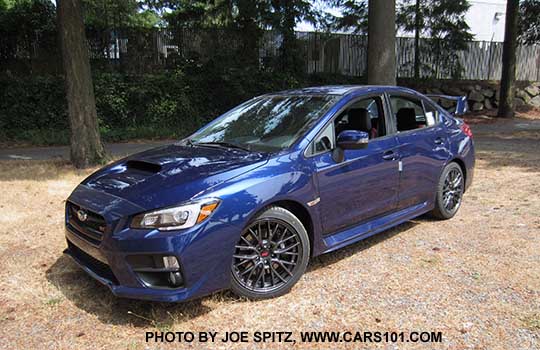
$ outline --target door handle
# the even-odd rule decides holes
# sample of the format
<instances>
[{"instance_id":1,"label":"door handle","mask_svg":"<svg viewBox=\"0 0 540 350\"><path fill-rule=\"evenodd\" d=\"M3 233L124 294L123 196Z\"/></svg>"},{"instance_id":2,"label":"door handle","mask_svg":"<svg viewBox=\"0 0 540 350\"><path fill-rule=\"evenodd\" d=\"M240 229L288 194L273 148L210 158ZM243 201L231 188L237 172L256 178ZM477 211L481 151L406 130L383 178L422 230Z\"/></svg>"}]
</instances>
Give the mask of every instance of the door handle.
<instances>
[{"instance_id":1,"label":"door handle","mask_svg":"<svg viewBox=\"0 0 540 350\"><path fill-rule=\"evenodd\" d=\"M382 158L385 160L395 160L397 156L393 151L386 151L385 153L384 151Z\"/></svg>"},{"instance_id":2,"label":"door handle","mask_svg":"<svg viewBox=\"0 0 540 350\"><path fill-rule=\"evenodd\" d=\"M440 145L444 143L444 139L441 137L437 137L434 142L435 144Z\"/></svg>"}]
</instances>

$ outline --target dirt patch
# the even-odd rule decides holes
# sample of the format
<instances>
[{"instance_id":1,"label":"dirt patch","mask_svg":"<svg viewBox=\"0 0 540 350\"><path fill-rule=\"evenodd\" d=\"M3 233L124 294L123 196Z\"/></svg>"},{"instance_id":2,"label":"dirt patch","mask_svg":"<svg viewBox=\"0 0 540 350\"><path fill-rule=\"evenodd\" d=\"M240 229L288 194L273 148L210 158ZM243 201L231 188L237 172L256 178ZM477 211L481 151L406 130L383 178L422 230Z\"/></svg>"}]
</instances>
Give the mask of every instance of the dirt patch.
<instances>
[{"instance_id":1,"label":"dirt patch","mask_svg":"<svg viewBox=\"0 0 540 350\"><path fill-rule=\"evenodd\" d=\"M462 117L467 123L472 125L477 124L483 124L500 123L511 122L511 120L507 120L503 119L497 117L498 109L491 109L482 111L474 112L469 112ZM536 108L531 106L521 106L516 109L516 118L530 120L540 120L540 108Z\"/></svg>"},{"instance_id":2,"label":"dirt patch","mask_svg":"<svg viewBox=\"0 0 540 350\"><path fill-rule=\"evenodd\" d=\"M442 344L295 344L301 348L319 348L518 349L539 349L540 345L540 190L539 184L540 142L525 129L516 134L512 131L502 134L479 133L475 139L477 150L477 165L473 187L466 193L463 206L455 218L448 221L437 221L422 217L344 249L313 259L306 274L289 294L273 300L254 302L240 300L227 291L184 304L162 304L114 298L105 287L94 281L61 254L65 246L63 235L64 201L72 190L90 171L77 172L64 162L1 162L0 170L0 348L144 349L169 346L144 343L145 330L202 331L247 331L266 330L299 332L309 330L360 331L442 331ZM278 344L266 344L270 348L284 348ZM173 343L170 348L182 348L183 344ZM229 343L211 347L230 348ZM253 347L257 344L249 343L238 348Z\"/></svg>"}]
</instances>

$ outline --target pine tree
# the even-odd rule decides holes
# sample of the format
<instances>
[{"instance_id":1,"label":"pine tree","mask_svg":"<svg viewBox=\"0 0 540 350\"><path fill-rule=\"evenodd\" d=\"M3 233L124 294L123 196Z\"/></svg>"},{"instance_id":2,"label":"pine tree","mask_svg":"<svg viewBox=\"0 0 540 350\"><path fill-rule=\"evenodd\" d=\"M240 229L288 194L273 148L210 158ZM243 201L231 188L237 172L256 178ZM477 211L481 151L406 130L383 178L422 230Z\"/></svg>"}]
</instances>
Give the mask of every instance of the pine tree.
<instances>
[{"instance_id":1,"label":"pine tree","mask_svg":"<svg viewBox=\"0 0 540 350\"><path fill-rule=\"evenodd\" d=\"M523 0L520 4L520 12L519 35L519 40L523 43L527 45L540 44L540 1L536 0Z\"/></svg>"},{"instance_id":2,"label":"pine tree","mask_svg":"<svg viewBox=\"0 0 540 350\"><path fill-rule=\"evenodd\" d=\"M397 23L403 30L415 33L415 58L414 65L415 77L419 78L422 71L427 70L432 77L443 77L450 76L454 78L459 78L462 68L459 62L458 52L467 48L467 43L473 39L473 35L469 32L470 28L465 21L464 16L470 6L468 0L404 0L398 10ZM432 64L425 64L426 61L432 61ZM421 37L426 38L423 45Z\"/></svg>"}]
</instances>

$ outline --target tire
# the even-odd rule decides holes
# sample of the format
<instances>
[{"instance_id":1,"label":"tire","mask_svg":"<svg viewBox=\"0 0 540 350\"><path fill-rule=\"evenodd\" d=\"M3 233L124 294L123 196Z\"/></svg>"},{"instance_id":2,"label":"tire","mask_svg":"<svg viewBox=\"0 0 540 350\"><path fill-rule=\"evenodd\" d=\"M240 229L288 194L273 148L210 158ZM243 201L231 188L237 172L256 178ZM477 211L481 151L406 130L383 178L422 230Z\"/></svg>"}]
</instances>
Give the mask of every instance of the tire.
<instances>
[{"instance_id":1,"label":"tire","mask_svg":"<svg viewBox=\"0 0 540 350\"><path fill-rule=\"evenodd\" d=\"M310 254L310 244L307 232L300 220L289 211L283 208L275 206L267 209L250 222L243 231L235 249L231 266L231 288L233 292L240 296L255 300L273 298L287 293L296 283L306 270Z\"/></svg>"},{"instance_id":2,"label":"tire","mask_svg":"<svg viewBox=\"0 0 540 350\"><path fill-rule=\"evenodd\" d=\"M461 205L464 189L464 180L465 180L463 172L460 166L454 162L450 162L443 170L437 186L437 192L435 202L435 207L431 213L436 218L445 220L453 217L459 209Z\"/></svg>"}]
</instances>

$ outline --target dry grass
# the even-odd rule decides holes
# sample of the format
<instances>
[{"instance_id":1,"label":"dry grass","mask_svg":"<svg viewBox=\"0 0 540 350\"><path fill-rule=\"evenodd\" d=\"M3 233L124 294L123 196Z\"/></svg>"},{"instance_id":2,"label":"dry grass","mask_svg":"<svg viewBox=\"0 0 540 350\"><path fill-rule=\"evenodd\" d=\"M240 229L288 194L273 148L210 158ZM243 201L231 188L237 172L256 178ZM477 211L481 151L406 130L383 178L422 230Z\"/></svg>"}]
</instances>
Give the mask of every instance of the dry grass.
<instances>
[{"instance_id":1,"label":"dry grass","mask_svg":"<svg viewBox=\"0 0 540 350\"><path fill-rule=\"evenodd\" d=\"M116 299L103 287L87 276L61 254L65 246L62 221L64 201L71 191L90 171L77 172L64 163L46 162L5 162L0 164L0 348L148 349L144 339L145 330L206 331L304 330L443 331L443 344L336 344L348 348L493 349L539 349L540 344L540 181L540 142L536 133L525 135L521 131L477 137L478 159L474 185L466 195L463 207L454 219L442 222L419 218L363 242L313 260L307 273L289 295L274 300L255 302L240 300L225 292L184 304L163 304ZM296 347L335 348L335 344L300 344ZM283 348L278 344L267 344L272 348ZM183 344L172 344L179 349ZM215 344L224 348L231 345ZM169 347L158 343L159 348Z\"/></svg>"}]
</instances>

